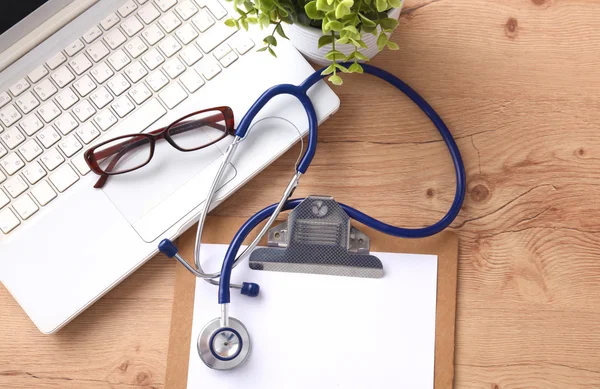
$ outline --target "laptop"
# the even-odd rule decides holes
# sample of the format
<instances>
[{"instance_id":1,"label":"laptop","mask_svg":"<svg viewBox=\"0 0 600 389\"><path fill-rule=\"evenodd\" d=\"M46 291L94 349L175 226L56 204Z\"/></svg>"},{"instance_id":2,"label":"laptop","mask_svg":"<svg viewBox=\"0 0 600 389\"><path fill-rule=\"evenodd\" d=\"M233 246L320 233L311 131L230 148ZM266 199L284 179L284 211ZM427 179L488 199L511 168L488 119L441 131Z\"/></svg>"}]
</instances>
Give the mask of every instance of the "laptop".
<instances>
[{"instance_id":1,"label":"laptop","mask_svg":"<svg viewBox=\"0 0 600 389\"><path fill-rule=\"evenodd\" d=\"M231 106L237 124L252 103L269 87L283 83L298 84L315 71L285 39L279 39L275 58L258 50L266 31L236 31L222 23L235 14L230 3L219 0L42 0L14 2L3 7L2 23L14 25L0 36L0 280L43 334L56 332L156 254L158 241L167 238L173 239L195 223L203 207L209 185L232 136L204 149L186 154L158 141L153 160L146 166L134 172L111 177L102 189L92 187L98 178L87 166L81 154L93 145L119 135L149 131L166 126L186 114L210 107ZM266 105L223 176L214 208L282 154L307 133L308 122L302 105L290 96L279 96ZM324 81L309 91L321 123L339 108L339 99ZM264 198L265 206L279 199Z\"/></svg>"}]
</instances>

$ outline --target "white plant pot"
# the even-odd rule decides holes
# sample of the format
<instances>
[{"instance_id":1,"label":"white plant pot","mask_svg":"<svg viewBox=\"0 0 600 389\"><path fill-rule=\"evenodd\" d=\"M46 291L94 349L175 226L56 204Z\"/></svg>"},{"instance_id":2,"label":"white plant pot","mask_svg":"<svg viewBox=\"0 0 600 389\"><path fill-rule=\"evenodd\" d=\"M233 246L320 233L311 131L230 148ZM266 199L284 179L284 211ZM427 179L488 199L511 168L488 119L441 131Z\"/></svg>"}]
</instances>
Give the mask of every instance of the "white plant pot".
<instances>
[{"instance_id":1,"label":"white plant pot","mask_svg":"<svg viewBox=\"0 0 600 389\"><path fill-rule=\"evenodd\" d=\"M310 61L316 64L323 66L332 63L324 57L331 49L331 44L318 48L318 40L323 34L321 29L312 27L308 27L298 24L289 24L283 23L282 25L285 32L294 46ZM367 33L363 35L363 40L368 47L365 49L359 49L360 52L370 59L374 57L378 52L377 42L377 36L372 34ZM347 55L354 51L354 46L350 44L336 44L336 49ZM402 7L389 10L387 15L391 18L398 20L401 12Z\"/></svg>"}]
</instances>

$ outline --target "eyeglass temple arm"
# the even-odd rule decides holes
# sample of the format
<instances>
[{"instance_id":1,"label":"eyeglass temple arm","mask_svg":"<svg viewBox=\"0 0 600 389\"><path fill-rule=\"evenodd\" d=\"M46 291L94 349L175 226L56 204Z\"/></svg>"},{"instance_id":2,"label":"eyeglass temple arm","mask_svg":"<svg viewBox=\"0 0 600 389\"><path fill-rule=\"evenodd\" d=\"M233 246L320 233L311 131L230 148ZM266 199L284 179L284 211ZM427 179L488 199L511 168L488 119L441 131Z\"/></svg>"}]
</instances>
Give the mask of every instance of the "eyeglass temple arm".
<instances>
[{"instance_id":1,"label":"eyeglass temple arm","mask_svg":"<svg viewBox=\"0 0 600 389\"><path fill-rule=\"evenodd\" d=\"M109 156L118 151L112 159L107 167L108 170L113 169L121 158L124 155L132 149L140 146L146 142L146 138L142 138L128 145L131 141L125 141L112 146L95 155L96 160L100 160ZM178 134L195 129L198 124L204 125L208 125L218 130L227 131L227 127L219 123L215 123L215 119L221 121L221 115L214 115L209 117L188 122L184 122L185 126L177 126L174 128L175 132L171 134ZM109 176L108 174L101 174L97 182L95 183L94 188L102 188L105 184ZM160 139L164 138L164 132L167 127L164 127L147 133L153 135L162 135L158 138Z\"/></svg>"}]
</instances>

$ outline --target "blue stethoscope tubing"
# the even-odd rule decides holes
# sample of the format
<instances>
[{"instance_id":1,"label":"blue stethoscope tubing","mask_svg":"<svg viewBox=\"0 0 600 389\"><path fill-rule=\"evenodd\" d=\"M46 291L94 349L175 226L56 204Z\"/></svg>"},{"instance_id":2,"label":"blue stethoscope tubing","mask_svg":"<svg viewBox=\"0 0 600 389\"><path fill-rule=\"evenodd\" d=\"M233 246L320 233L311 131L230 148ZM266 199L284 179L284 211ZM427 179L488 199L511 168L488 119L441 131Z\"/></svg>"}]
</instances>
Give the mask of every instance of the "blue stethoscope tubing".
<instances>
[{"instance_id":1,"label":"blue stethoscope tubing","mask_svg":"<svg viewBox=\"0 0 600 389\"><path fill-rule=\"evenodd\" d=\"M390 225L373 218L347 205L340 204L349 217L371 228L392 236L404 238L423 238L436 234L449 226L459 213L466 193L466 173L459 149L451 133L441 118L431 106L413 89L397 77L377 67L366 64L361 64L364 72L382 79L393 85L407 96L428 116L440 133L450 153L455 170L456 188L455 196L452 204L445 216L432 225L422 228L403 228ZM302 104L308 115L309 123L309 130L308 147L297 167L297 172L305 173L316 152L318 121L314 107L307 93L312 86L324 77L321 69L310 76L299 86L284 84L276 86L268 90L255 102L241 121L235 135L244 138L253 119L269 100L278 94L287 94L295 96ZM221 270L219 285L218 300L219 304L228 304L230 300L230 285L231 275L236 256L243 242L248 235L259 223L268 218L276 211L278 204L273 204L258 212L245 222L234 237L227 251ZM286 200L282 210L294 209L303 199ZM352 63L342 63L343 66L348 66Z\"/></svg>"}]
</instances>

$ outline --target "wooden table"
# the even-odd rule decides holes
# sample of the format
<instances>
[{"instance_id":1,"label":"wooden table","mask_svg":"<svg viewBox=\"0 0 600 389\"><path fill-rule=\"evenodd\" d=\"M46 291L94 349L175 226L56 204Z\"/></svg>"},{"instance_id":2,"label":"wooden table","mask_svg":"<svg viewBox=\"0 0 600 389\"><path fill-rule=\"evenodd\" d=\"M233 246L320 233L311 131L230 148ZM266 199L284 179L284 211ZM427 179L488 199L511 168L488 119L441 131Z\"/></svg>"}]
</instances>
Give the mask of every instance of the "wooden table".
<instances>
[{"instance_id":1,"label":"wooden table","mask_svg":"<svg viewBox=\"0 0 600 389\"><path fill-rule=\"evenodd\" d=\"M436 108L455 135L468 169L468 192L464 207L452 228L461 236L459 269L455 388L490 389L537 388L600 388L600 96L600 2L556 0L407 0L395 39L401 51L381 53L373 62L404 78ZM347 76L343 87L335 88L342 101L340 111L320 129L318 153L297 194L328 194L389 223L417 226L437 220L448 208L454 193L454 179L449 157L433 126L407 99L388 86L366 76ZM41 335L6 291L0 288L0 388L163 388L164 382L175 263L159 255L53 337ZM218 208L213 214L247 216L277 199L290 174L299 149L294 148Z\"/></svg>"}]
</instances>

